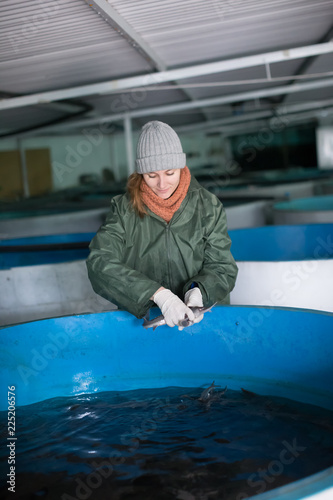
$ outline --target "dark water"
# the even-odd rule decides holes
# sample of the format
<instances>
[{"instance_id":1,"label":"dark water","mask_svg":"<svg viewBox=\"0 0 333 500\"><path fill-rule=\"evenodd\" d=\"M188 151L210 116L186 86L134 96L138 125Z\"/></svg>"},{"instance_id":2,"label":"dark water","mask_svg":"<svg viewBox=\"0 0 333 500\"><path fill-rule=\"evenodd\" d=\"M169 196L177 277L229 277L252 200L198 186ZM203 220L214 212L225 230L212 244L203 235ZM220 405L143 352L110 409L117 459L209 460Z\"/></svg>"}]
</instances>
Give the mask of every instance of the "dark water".
<instances>
[{"instance_id":1,"label":"dark water","mask_svg":"<svg viewBox=\"0 0 333 500\"><path fill-rule=\"evenodd\" d=\"M333 412L281 398L258 396L248 393L228 390L223 396L216 391L208 402L198 401L202 388L172 388L103 393L66 398L56 398L16 409L16 494L7 491L8 451L5 446L7 435L2 432L0 498L82 500L94 499L195 500L241 500L299 479L333 465ZM7 412L0 412L1 424L6 425Z\"/></svg>"}]
</instances>

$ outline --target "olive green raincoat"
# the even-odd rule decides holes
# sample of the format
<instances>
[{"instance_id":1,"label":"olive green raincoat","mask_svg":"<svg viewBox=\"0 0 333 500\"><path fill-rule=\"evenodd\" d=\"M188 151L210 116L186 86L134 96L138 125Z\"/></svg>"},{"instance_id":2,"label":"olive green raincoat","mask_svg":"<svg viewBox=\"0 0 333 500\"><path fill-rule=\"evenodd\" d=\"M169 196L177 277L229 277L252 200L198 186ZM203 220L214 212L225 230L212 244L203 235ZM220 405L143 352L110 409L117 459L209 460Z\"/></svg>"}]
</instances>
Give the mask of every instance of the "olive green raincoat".
<instances>
[{"instance_id":1,"label":"olive green raincoat","mask_svg":"<svg viewBox=\"0 0 333 500\"><path fill-rule=\"evenodd\" d=\"M162 286L171 290L183 300L185 292L190 289L192 283L196 281L202 294L204 306L211 305L216 302L229 303L229 293L234 287L237 274L237 267L230 251L231 241L228 235L225 211L217 197L206 190L192 177L188 192L180 207L168 223L148 209L149 214L142 219L133 211L128 194L115 196L111 201L111 206L105 222L90 243L90 254L87 260L88 275L95 292L139 318L143 317L151 306L156 305L149 299Z\"/></svg>"}]
</instances>

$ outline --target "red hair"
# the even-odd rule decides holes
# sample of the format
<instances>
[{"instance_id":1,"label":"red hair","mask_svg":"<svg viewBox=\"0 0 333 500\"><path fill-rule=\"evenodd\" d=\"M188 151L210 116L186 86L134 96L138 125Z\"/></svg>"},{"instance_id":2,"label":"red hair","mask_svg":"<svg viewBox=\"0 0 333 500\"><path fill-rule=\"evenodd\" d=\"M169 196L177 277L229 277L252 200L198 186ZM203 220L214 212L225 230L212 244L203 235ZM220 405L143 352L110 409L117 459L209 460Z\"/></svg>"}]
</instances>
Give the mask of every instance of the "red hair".
<instances>
[{"instance_id":1,"label":"red hair","mask_svg":"<svg viewBox=\"0 0 333 500\"><path fill-rule=\"evenodd\" d=\"M132 206L137 214L142 218L147 214L144 204L141 197L140 187L142 182L144 182L142 174L135 172L129 176L127 183L127 190L130 196Z\"/></svg>"}]
</instances>

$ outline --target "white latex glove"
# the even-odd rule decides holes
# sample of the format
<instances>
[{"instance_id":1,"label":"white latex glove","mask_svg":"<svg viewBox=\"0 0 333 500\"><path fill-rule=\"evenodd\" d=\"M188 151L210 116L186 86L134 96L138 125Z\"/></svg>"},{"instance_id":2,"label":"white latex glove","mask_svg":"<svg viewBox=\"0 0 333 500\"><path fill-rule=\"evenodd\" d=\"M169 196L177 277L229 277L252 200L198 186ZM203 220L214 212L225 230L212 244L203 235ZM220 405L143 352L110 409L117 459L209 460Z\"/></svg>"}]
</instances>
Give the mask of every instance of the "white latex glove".
<instances>
[{"instance_id":1,"label":"white latex glove","mask_svg":"<svg viewBox=\"0 0 333 500\"><path fill-rule=\"evenodd\" d=\"M189 290L185 293L184 301L187 306L190 307L203 307L203 301L201 292L199 287L196 287Z\"/></svg>"},{"instance_id":2,"label":"white latex glove","mask_svg":"<svg viewBox=\"0 0 333 500\"><path fill-rule=\"evenodd\" d=\"M180 298L176 295L167 289L163 289L154 295L153 300L161 310L164 317L167 325L170 327L178 326L179 322L185 319L186 315L190 321L194 323L194 314L192 310L188 308Z\"/></svg>"},{"instance_id":3,"label":"white latex glove","mask_svg":"<svg viewBox=\"0 0 333 500\"><path fill-rule=\"evenodd\" d=\"M199 288L195 286L195 288L188 290L185 294L184 301L187 307L203 307L203 301L201 292ZM198 323L203 319L204 315L202 314L195 319L194 318L193 323Z\"/></svg>"}]
</instances>

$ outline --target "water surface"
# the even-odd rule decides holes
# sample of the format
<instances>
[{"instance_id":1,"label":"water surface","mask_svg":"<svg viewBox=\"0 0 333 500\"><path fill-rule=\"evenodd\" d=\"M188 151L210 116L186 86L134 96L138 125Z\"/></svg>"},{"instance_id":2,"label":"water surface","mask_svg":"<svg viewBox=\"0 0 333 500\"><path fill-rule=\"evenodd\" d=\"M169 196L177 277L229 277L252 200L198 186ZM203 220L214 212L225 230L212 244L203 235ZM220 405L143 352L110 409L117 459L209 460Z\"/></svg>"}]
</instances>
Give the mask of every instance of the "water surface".
<instances>
[{"instance_id":1,"label":"water surface","mask_svg":"<svg viewBox=\"0 0 333 500\"><path fill-rule=\"evenodd\" d=\"M333 465L333 412L314 406L297 403L286 399L228 390L224 395L219 388L207 402L198 400L204 388L170 388L101 393L53 399L18 408L16 412L16 494L8 492L4 478L8 471L8 452L3 445L1 451L1 480L0 497L27 500L37 499L86 500L90 499L149 500L241 500L307 476ZM1 422L6 428L7 412L0 412Z\"/></svg>"}]
</instances>

